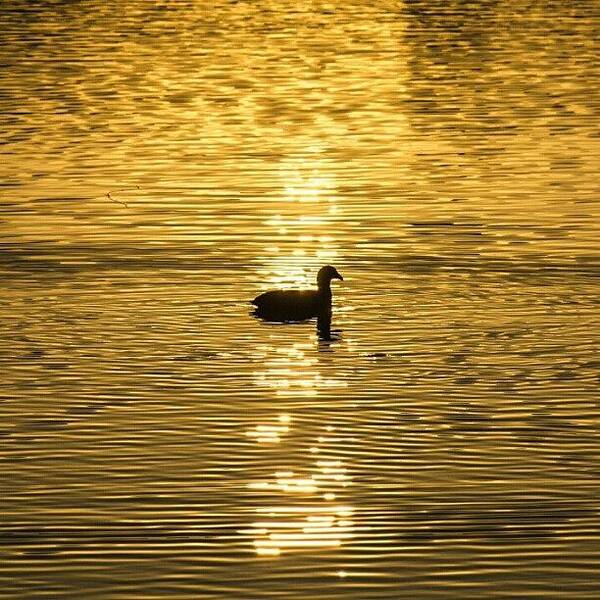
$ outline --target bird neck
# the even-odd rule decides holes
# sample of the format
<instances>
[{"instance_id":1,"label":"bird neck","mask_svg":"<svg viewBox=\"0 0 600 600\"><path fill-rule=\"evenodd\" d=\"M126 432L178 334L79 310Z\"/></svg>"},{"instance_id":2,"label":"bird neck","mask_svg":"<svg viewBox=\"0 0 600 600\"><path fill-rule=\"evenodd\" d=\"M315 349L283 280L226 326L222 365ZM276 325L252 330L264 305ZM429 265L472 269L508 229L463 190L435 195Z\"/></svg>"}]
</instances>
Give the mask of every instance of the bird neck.
<instances>
[{"instance_id":1,"label":"bird neck","mask_svg":"<svg viewBox=\"0 0 600 600\"><path fill-rule=\"evenodd\" d=\"M322 281L318 282L318 290L321 295L324 296L331 298L332 294L331 289L331 282L329 281Z\"/></svg>"}]
</instances>

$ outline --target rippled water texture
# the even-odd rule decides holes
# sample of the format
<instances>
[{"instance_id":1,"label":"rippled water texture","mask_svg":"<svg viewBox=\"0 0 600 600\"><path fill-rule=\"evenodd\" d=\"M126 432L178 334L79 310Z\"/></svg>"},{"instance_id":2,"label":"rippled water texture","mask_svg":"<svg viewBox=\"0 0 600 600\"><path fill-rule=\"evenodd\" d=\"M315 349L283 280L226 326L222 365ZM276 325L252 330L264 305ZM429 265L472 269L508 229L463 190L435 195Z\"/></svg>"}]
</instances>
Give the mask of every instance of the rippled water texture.
<instances>
[{"instance_id":1,"label":"rippled water texture","mask_svg":"<svg viewBox=\"0 0 600 600\"><path fill-rule=\"evenodd\" d=\"M597 2L416 0L129 2L12 0L0 3L0 247L1 470L0 597L14 599L360 599L600 598L600 360L598 352L600 270L598 6ZM250 316L248 301L266 288L312 285L318 266L336 265L345 281L334 283L333 340L319 340L314 323L269 325Z\"/></svg>"}]
</instances>

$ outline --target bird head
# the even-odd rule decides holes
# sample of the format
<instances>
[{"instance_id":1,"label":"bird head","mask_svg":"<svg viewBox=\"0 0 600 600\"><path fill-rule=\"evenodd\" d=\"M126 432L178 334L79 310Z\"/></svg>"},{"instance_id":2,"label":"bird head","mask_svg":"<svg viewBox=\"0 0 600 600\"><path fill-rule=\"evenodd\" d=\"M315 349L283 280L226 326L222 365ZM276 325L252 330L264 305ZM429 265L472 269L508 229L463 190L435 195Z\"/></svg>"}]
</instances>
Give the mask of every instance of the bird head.
<instances>
[{"instance_id":1,"label":"bird head","mask_svg":"<svg viewBox=\"0 0 600 600\"><path fill-rule=\"evenodd\" d=\"M333 266L328 265L321 268L318 273L317 278L317 282L319 287L328 286L332 279L338 279L343 281L343 277L339 273Z\"/></svg>"}]
</instances>

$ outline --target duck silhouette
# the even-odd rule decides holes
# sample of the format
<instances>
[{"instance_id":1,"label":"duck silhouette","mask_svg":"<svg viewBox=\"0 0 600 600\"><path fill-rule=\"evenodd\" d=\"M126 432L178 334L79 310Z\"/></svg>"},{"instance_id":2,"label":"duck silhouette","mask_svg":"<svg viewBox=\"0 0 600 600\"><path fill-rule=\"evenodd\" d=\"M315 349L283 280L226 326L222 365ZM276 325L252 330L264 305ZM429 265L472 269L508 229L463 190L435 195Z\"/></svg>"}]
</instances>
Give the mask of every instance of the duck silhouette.
<instances>
[{"instance_id":1,"label":"duck silhouette","mask_svg":"<svg viewBox=\"0 0 600 600\"><path fill-rule=\"evenodd\" d=\"M331 306L332 298L331 283L332 279L338 279L343 281L343 278L333 266L322 266L317 275L317 290L279 290L269 291L259 295L250 303L257 307L253 314L258 317L270 321L286 322L307 320L317 316L321 323L331 322Z\"/></svg>"}]
</instances>

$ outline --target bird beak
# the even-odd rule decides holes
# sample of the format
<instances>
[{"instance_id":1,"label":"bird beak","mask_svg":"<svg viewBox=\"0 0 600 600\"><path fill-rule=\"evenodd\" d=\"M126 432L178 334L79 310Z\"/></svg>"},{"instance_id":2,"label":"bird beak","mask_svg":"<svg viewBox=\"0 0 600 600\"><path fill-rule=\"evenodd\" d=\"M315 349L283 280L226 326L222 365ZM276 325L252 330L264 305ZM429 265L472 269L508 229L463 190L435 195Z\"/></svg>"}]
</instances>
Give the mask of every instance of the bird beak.
<instances>
[{"instance_id":1,"label":"bird beak","mask_svg":"<svg viewBox=\"0 0 600 600\"><path fill-rule=\"evenodd\" d=\"M340 273L336 271L336 275L335 277L340 280L343 281L343 277L339 274Z\"/></svg>"}]
</instances>

